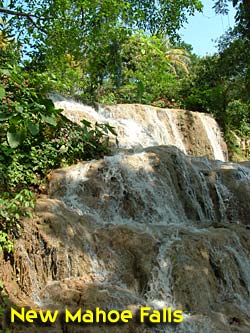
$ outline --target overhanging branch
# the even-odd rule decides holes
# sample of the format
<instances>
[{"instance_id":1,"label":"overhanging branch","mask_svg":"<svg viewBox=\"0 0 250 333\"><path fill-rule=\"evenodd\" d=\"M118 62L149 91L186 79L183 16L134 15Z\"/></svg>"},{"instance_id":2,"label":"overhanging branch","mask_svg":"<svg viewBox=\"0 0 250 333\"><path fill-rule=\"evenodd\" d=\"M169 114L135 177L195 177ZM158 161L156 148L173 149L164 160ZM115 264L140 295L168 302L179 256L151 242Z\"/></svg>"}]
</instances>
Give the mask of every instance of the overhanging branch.
<instances>
[{"instance_id":1,"label":"overhanging branch","mask_svg":"<svg viewBox=\"0 0 250 333\"><path fill-rule=\"evenodd\" d=\"M29 22L39 30L44 33L47 34L47 31L45 30L39 25L35 22L33 18L41 19L42 20L46 20L46 18L40 17L34 14L21 12L16 11L5 8L0 7L0 13L3 13L9 15L17 16L26 18Z\"/></svg>"}]
</instances>

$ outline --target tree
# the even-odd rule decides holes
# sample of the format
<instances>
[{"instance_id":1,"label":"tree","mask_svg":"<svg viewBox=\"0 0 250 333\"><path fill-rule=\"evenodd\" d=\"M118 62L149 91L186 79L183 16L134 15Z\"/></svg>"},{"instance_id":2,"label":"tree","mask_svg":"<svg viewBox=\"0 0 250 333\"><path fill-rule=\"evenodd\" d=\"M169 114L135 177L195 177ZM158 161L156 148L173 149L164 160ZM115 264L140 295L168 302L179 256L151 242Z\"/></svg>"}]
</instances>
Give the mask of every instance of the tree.
<instances>
[{"instance_id":1,"label":"tree","mask_svg":"<svg viewBox=\"0 0 250 333\"><path fill-rule=\"evenodd\" d=\"M183 48L181 47L175 47L170 43L169 39L164 38L162 42L163 48L163 53L164 51L166 57L169 61L169 63L174 74L177 75L178 70L182 70L186 73L190 72L188 67L191 61L189 52Z\"/></svg>"},{"instance_id":2,"label":"tree","mask_svg":"<svg viewBox=\"0 0 250 333\"><path fill-rule=\"evenodd\" d=\"M102 1L96 0L77 0L73 1L67 0L53 0L49 1L45 0L38 1L22 0L11 0L9 4L8 8L0 8L0 13L7 17L22 44L28 45L26 52L30 52L31 49L46 53L48 59L58 59L58 57L66 53L78 58L93 51L96 47L100 49L108 42L114 46L115 44L119 48L120 39L124 39L124 35L129 35L133 29L141 29L152 34L159 33L164 33L173 38L177 36L177 31L187 19L187 14L193 14L195 10L201 10L202 6L200 0L157 1L145 0L106 0Z\"/></svg>"},{"instance_id":3,"label":"tree","mask_svg":"<svg viewBox=\"0 0 250 333\"><path fill-rule=\"evenodd\" d=\"M247 156L242 157L242 153L238 150L235 138L239 137L249 137L250 133L250 100L249 96L250 82L250 60L249 56L250 42L250 0L215 0L214 6L216 13L223 14L228 14L228 5L231 1L236 10L235 19L236 23L234 28L227 31L218 41L218 53L210 57L201 58L196 60L191 70L191 75L183 81L181 92L181 99L185 107L195 110L212 113L219 122L224 132L225 137L228 144L230 156L236 159L246 158Z\"/></svg>"},{"instance_id":4,"label":"tree","mask_svg":"<svg viewBox=\"0 0 250 333\"><path fill-rule=\"evenodd\" d=\"M227 31L220 39L218 45L221 61L221 66L227 70L231 81L235 81L235 78L240 78L240 83L238 88L241 94L241 99L249 103L250 101L248 92L250 88L250 60L249 56L250 42L250 0L232 0L233 5L236 9L236 16L235 14L236 24L234 28ZM228 0L217 0L215 4L215 8L218 13L227 13Z\"/></svg>"},{"instance_id":5,"label":"tree","mask_svg":"<svg viewBox=\"0 0 250 333\"><path fill-rule=\"evenodd\" d=\"M1 65L7 62L13 64L17 64L20 59L20 54L15 42L14 36L15 35L11 34L11 30L9 26L4 20L0 19L0 65Z\"/></svg>"},{"instance_id":6,"label":"tree","mask_svg":"<svg viewBox=\"0 0 250 333\"><path fill-rule=\"evenodd\" d=\"M231 42L224 50L217 54L197 59L190 69L190 75L183 80L181 92L182 105L186 108L196 111L208 112L214 115L222 129L230 149L235 150L234 141L236 135L242 137L249 137L250 133L250 111L249 84L248 69L246 65L246 58L247 54L244 50L245 41L240 37Z\"/></svg>"},{"instance_id":7,"label":"tree","mask_svg":"<svg viewBox=\"0 0 250 333\"><path fill-rule=\"evenodd\" d=\"M0 12L5 16L16 35L19 42L22 46L22 52L30 56L32 61L26 68L55 74L58 81L67 81L68 77L75 77L79 84L77 88L73 83L74 88L69 87L69 93L77 92L91 98L96 99L101 94L103 83L109 81L116 90L122 85L122 70L127 66L122 63L123 47L129 42L132 35L140 30L150 36L154 34L167 35L170 41L176 38L178 30L187 19L187 14L193 14L195 10L201 10L202 6L200 0L157 1L145 0L74 0L49 0L34 1L26 0L11 0L7 8L0 8ZM166 53L166 57L172 65L172 71L178 72L177 66L187 70L187 62L183 61L186 55L178 53L174 56ZM79 64L77 71L69 67L69 63L69 57Z\"/></svg>"},{"instance_id":8,"label":"tree","mask_svg":"<svg viewBox=\"0 0 250 333\"><path fill-rule=\"evenodd\" d=\"M227 14L228 12L228 2L232 2L233 5L236 10L235 20L236 22L236 26L234 30L234 31L239 33L243 36L241 37L246 37L249 41L250 39L250 1L248 0L216 0L215 3L214 7L216 12L222 14Z\"/></svg>"},{"instance_id":9,"label":"tree","mask_svg":"<svg viewBox=\"0 0 250 333\"><path fill-rule=\"evenodd\" d=\"M10 36L6 22L3 21L5 20L0 19L0 49L2 50L6 50L8 44L13 40L13 36Z\"/></svg>"}]
</instances>

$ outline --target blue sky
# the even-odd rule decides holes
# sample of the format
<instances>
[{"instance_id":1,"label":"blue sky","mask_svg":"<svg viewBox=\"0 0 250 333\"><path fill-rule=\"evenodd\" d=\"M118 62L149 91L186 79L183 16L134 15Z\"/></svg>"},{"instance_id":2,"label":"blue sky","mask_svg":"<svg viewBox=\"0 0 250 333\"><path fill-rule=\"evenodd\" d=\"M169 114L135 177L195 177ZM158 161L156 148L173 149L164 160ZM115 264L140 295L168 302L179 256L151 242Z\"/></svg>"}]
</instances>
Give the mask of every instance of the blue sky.
<instances>
[{"instance_id":1,"label":"blue sky","mask_svg":"<svg viewBox=\"0 0 250 333\"><path fill-rule=\"evenodd\" d=\"M202 0L203 6L203 13L196 13L195 16L189 18L187 24L180 31L183 40L193 46L193 50L197 55L202 56L215 53L217 51L216 46L215 40L223 34L229 27L234 25L234 15L235 11L231 5L229 14L225 16L221 15L216 15L214 11L213 6L215 1L211 0Z\"/></svg>"}]
</instances>

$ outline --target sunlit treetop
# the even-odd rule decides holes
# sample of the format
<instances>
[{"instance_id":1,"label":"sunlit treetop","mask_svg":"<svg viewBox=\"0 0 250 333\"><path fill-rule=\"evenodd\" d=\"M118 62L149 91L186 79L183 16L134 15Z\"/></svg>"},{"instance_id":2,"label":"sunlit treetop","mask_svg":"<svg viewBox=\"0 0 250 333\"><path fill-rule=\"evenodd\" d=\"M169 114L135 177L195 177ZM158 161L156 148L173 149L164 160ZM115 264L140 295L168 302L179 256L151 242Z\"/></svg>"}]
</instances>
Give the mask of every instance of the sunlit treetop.
<instances>
[{"instance_id":1,"label":"sunlit treetop","mask_svg":"<svg viewBox=\"0 0 250 333\"><path fill-rule=\"evenodd\" d=\"M186 21L188 15L194 14L195 10L202 10L202 5L200 0L180 0L170 1L159 0L155 1L149 0L55 0L11 0L7 2L0 1L0 12L8 19L20 41L24 44L30 44L34 48L44 45L54 48L54 47L65 48L66 44L69 50L81 47L94 35L96 40L104 34L116 34L116 32L126 34L135 29L139 29L152 34L165 34L171 38L175 38L179 29Z\"/></svg>"}]
</instances>

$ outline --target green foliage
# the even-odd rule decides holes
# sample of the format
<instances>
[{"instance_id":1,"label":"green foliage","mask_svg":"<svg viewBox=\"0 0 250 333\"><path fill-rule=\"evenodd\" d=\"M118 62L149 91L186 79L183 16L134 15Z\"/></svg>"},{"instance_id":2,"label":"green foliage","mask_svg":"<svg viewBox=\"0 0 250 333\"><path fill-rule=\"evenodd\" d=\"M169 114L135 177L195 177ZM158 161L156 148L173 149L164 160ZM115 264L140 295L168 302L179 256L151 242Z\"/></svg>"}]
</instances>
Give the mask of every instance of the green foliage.
<instances>
[{"instance_id":1,"label":"green foliage","mask_svg":"<svg viewBox=\"0 0 250 333\"><path fill-rule=\"evenodd\" d=\"M0 68L0 73L2 85L1 88L2 93L0 97L2 96L2 102L0 108L0 120L4 129L8 143L11 148L16 148L26 139L37 136L41 130L42 133L48 125L56 126L57 124L58 115L59 111L55 109L51 101L36 92L35 88L31 87L34 82L21 73L21 69L17 67L8 65L8 68Z\"/></svg>"},{"instance_id":2,"label":"green foliage","mask_svg":"<svg viewBox=\"0 0 250 333\"><path fill-rule=\"evenodd\" d=\"M107 0L103 1L95 0L89 0L85 1L79 0L73 2L71 1L60 0L51 2L45 0L37 1L21 0L23 1L11 1L7 9L9 9L8 13L0 9L7 16L11 18L10 23L19 33L21 40L27 43L32 41L33 47L38 48L47 46L51 56L54 51L58 55L67 53L76 55L77 51L83 48L94 47L93 41L97 39L103 40L102 35L111 33L122 26L127 31L136 28L153 33L162 33L172 36L176 35L178 30L187 19L187 15L193 15L196 9L201 11L202 7L201 1L197 0L160 1L158 2L141 0L137 1L131 0ZM85 45L86 41L92 42L89 46ZM17 14L22 12L22 16Z\"/></svg>"},{"instance_id":3,"label":"green foliage","mask_svg":"<svg viewBox=\"0 0 250 333\"><path fill-rule=\"evenodd\" d=\"M250 133L250 100L249 96L250 78L250 66L247 46L248 42L241 38L230 40L230 34L226 34L220 41L221 50L219 54L194 60L189 76L183 79L180 91L181 106L192 110L212 113L218 121L223 131L230 150L238 149L234 139L234 134L240 137L249 137Z\"/></svg>"},{"instance_id":4,"label":"green foliage","mask_svg":"<svg viewBox=\"0 0 250 333\"><path fill-rule=\"evenodd\" d=\"M43 94L50 82L46 82L44 74L32 75L13 63L5 63L0 70L1 81L0 92L0 121L1 125L0 142L0 224L1 228L0 239L0 249L6 252L10 252L13 245L13 239L20 234L20 221L25 217L29 216L34 205L34 197L33 192L44 191L46 183L46 175L54 168L71 164L82 159L98 158L109 152L109 133L116 134L113 128L107 124L96 124L92 126L90 122L84 120L81 126L72 123L61 114L61 110L56 110L51 100ZM41 85L41 77L45 80Z\"/></svg>"},{"instance_id":5,"label":"green foliage","mask_svg":"<svg viewBox=\"0 0 250 333\"><path fill-rule=\"evenodd\" d=\"M169 95L172 89L172 84L175 80L174 76L171 72L170 63L162 49L161 39L156 37L148 37L141 34L132 35L127 43L123 46L121 54L122 60L122 69L121 71L122 75L120 85L117 90L116 93L118 101L127 102L138 102L148 104L152 103L154 101Z\"/></svg>"},{"instance_id":6,"label":"green foliage","mask_svg":"<svg viewBox=\"0 0 250 333\"><path fill-rule=\"evenodd\" d=\"M215 3L214 7L216 12L222 14L228 14L228 2L231 1L236 11L235 17L236 25L234 28L234 33L240 34L243 38L248 38L246 39L250 40L250 3L249 1L241 0L216 0Z\"/></svg>"},{"instance_id":7,"label":"green foliage","mask_svg":"<svg viewBox=\"0 0 250 333\"><path fill-rule=\"evenodd\" d=\"M32 72L47 72L53 86L57 91L80 96L82 100L92 102L103 99L106 81L112 81L113 90L118 88L122 85L123 56L122 58L123 49L135 30L140 29L147 34L167 35L172 40L178 35L177 31L187 19L187 15L193 15L196 10L201 10L202 5L200 0L159 1L156 6L155 1L114 0L62 1L63 0L49 2L44 0L38 2L25 0L26 1L11 1L6 9L0 8L8 21L9 25L15 33L22 48L22 52L30 57L31 64L26 64ZM142 86L141 82L135 89L140 97ZM112 92L110 87L107 94Z\"/></svg>"},{"instance_id":8,"label":"green foliage","mask_svg":"<svg viewBox=\"0 0 250 333\"><path fill-rule=\"evenodd\" d=\"M122 51L123 65L123 81L121 86L117 93L121 99L126 101L126 93L129 102L141 102L146 104L150 104L160 99L172 100L176 95L176 90L178 86L177 78L186 73L187 65L184 61L182 62L176 52L176 50L186 52L180 48L175 48L163 38L155 37L148 37L141 34L138 34L131 36L129 42L125 44Z\"/></svg>"},{"instance_id":9,"label":"green foliage","mask_svg":"<svg viewBox=\"0 0 250 333\"><path fill-rule=\"evenodd\" d=\"M1 19L0 20L0 64L9 63L7 64L16 65L20 60L20 54L19 50L17 46L14 42L14 35L11 28L6 22L5 20Z\"/></svg>"},{"instance_id":10,"label":"green foliage","mask_svg":"<svg viewBox=\"0 0 250 333\"><path fill-rule=\"evenodd\" d=\"M0 250L4 251L5 252L10 253L13 249L13 243L12 241L8 239L8 234L5 232L1 230L0 231Z\"/></svg>"},{"instance_id":11,"label":"green foliage","mask_svg":"<svg viewBox=\"0 0 250 333\"><path fill-rule=\"evenodd\" d=\"M239 134L241 136L250 137L250 105L239 100L234 100L230 102L229 102L226 109L225 116L225 120L227 124L227 128L228 128Z\"/></svg>"},{"instance_id":12,"label":"green foliage","mask_svg":"<svg viewBox=\"0 0 250 333\"><path fill-rule=\"evenodd\" d=\"M12 251L13 247L13 235L17 236L19 234L20 226L19 222L22 218L27 217L31 217L31 213L30 209L33 209L34 207L35 198L33 192L27 189L24 189L19 192L12 194L8 192L2 192L0 198L0 224L1 228L0 235L0 249L8 253Z\"/></svg>"},{"instance_id":13,"label":"green foliage","mask_svg":"<svg viewBox=\"0 0 250 333\"><path fill-rule=\"evenodd\" d=\"M70 164L79 159L87 159L102 155L108 151L108 133L114 130L108 125L97 124L92 128L91 123L85 122L82 127L73 124L60 114L61 110L56 110L51 100L45 97L43 93L43 87L51 83L39 84L41 78L45 79L45 75L29 75L23 72L20 67L12 66L7 66L9 67L0 69L2 84L0 92L2 98L2 102L0 106L0 120L2 127L2 131L0 137L0 164L2 164L3 176L4 181L10 188L18 186L38 184L45 174L55 167L58 167L63 164Z\"/></svg>"},{"instance_id":14,"label":"green foliage","mask_svg":"<svg viewBox=\"0 0 250 333\"><path fill-rule=\"evenodd\" d=\"M78 99L87 104L93 104L96 102L110 104L126 102L139 102L148 104L152 103L157 104L159 100L166 101L161 106L168 106L175 105L171 101L176 99L179 87L179 79L186 76L190 62L189 56L189 52L182 48L173 46L170 42L163 37L147 36L140 32L134 34L130 36L124 35L121 39L122 34L120 30L120 39L115 41L115 34L110 40L107 38L101 49L93 49L91 55L85 57L80 61L76 61L73 55L67 54L64 58L64 67L38 73L31 71L32 62L25 67L36 80L40 82L39 86L40 91L45 92L55 91ZM110 52L114 54L112 61L109 58Z\"/></svg>"},{"instance_id":15,"label":"green foliage","mask_svg":"<svg viewBox=\"0 0 250 333\"><path fill-rule=\"evenodd\" d=\"M15 149L9 148L5 142L0 146L4 159L2 167L3 173L2 177L4 184L8 184L8 189L11 190L15 188L32 185L38 188L43 185L46 174L54 168L71 164L83 159L88 159L100 157L109 152L109 131L114 133L113 128L106 124L96 124L93 128L89 122L84 123L82 127L71 123L66 119L62 117L62 119L58 124L55 129L48 128L43 137L41 135L33 138L24 140L21 146Z\"/></svg>"},{"instance_id":16,"label":"green foliage","mask_svg":"<svg viewBox=\"0 0 250 333\"><path fill-rule=\"evenodd\" d=\"M95 102L111 104L125 102L138 102L147 104L158 103L159 100L165 101L161 106L171 106L171 101L176 99L179 87L179 79L187 75L190 60L188 51L180 47L174 47L169 41L162 37L152 37L144 35L141 31L125 38L119 42L119 55L113 56L116 61L109 62L108 58L113 46L107 44L107 49L102 49L92 58L86 59L81 62L72 61L72 57L63 71L64 75L62 80L59 73L47 74L41 74L50 76L50 90L56 90L79 98L86 103L91 103ZM78 79L72 80L74 71Z\"/></svg>"}]
</instances>

